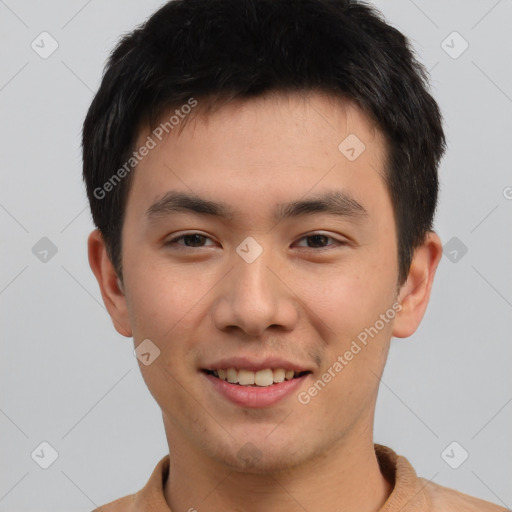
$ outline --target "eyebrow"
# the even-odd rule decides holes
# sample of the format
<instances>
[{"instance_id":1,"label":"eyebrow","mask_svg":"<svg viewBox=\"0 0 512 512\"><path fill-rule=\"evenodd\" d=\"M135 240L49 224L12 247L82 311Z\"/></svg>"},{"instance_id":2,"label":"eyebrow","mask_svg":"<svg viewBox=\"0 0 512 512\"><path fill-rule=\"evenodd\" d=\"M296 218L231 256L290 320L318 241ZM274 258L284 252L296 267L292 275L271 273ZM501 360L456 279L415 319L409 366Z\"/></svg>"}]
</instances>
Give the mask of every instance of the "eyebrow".
<instances>
[{"instance_id":1,"label":"eyebrow","mask_svg":"<svg viewBox=\"0 0 512 512\"><path fill-rule=\"evenodd\" d=\"M349 194L339 191L331 191L308 199L302 199L286 203L279 203L274 210L273 217L274 221L278 222L289 218L320 213L325 213L337 216L357 219L369 216L367 210ZM166 194L147 209L146 215L150 220L180 212L190 212L202 215L220 218L232 221L236 215L235 210L225 203L206 199L196 195L181 192L171 191Z\"/></svg>"}]
</instances>

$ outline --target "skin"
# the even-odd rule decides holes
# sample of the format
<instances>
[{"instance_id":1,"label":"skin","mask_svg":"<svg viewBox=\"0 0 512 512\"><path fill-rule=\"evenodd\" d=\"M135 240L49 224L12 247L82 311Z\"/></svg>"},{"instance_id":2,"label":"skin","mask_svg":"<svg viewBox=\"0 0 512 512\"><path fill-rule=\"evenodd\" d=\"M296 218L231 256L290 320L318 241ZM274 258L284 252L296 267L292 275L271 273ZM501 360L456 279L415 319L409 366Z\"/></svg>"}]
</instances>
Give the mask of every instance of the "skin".
<instances>
[{"instance_id":1,"label":"skin","mask_svg":"<svg viewBox=\"0 0 512 512\"><path fill-rule=\"evenodd\" d=\"M149 366L138 364L149 389L162 410L171 461L170 475L165 484L165 497L172 510L246 511L374 511L380 508L393 490L380 472L373 446L373 421L378 387L392 336L408 337L416 330L425 312L443 247L436 233L429 233L423 245L415 251L407 282L398 287L397 237L391 200L385 185L383 163L386 148L380 132L355 105L313 91L306 95L282 94L226 104L209 116L199 113L187 121L181 133L172 132L137 165L128 199L122 234L123 283L120 287L100 233L96 230L89 236L89 260L115 328L138 344L148 338L160 348L160 356ZM273 406L255 410L234 405L216 392L200 370L223 357L243 355L249 357L279 356L302 364L312 371L299 391L307 390L346 352L357 335L376 322L394 304L400 304L402 310L306 405L300 403L295 393ZM271 215L275 205L336 189L347 193L364 207L368 215L357 219L319 213L273 222ZM147 209L168 191L183 191L226 203L237 212L230 221L183 212L148 220ZM366 150L351 163L337 147L351 133L365 143ZM250 265L236 253L237 246L250 235L264 250ZM258 454L249 465L237 455L247 442L255 446ZM183 239L173 246L164 244L176 236L197 232L208 239ZM331 238L319 240L307 237L318 232ZM140 143L152 132L141 129Z\"/></svg>"}]
</instances>

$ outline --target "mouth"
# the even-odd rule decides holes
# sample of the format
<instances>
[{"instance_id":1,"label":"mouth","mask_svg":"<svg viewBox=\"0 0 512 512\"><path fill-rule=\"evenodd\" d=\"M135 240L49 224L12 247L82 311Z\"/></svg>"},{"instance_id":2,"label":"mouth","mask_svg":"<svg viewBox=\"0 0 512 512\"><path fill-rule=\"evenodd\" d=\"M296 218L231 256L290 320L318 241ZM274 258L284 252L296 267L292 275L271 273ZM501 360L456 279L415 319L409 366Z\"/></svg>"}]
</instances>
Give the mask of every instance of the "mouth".
<instances>
[{"instance_id":1,"label":"mouth","mask_svg":"<svg viewBox=\"0 0 512 512\"><path fill-rule=\"evenodd\" d=\"M264 367L254 365L252 370L245 368L212 368L204 369L200 372L205 378L206 385L215 395L219 396L237 406L245 408L265 408L277 405L282 401L291 398L305 383L312 371L304 371L298 368L294 370L281 367L274 368Z\"/></svg>"},{"instance_id":2,"label":"mouth","mask_svg":"<svg viewBox=\"0 0 512 512\"><path fill-rule=\"evenodd\" d=\"M279 384L283 382L301 378L312 372L308 371L296 371L291 369L279 368L267 368L256 371L240 368L220 368L218 369L202 369L203 373L210 375L222 381L226 381L230 384L246 387L267 387Z\"/></svg>"}]
</instances>

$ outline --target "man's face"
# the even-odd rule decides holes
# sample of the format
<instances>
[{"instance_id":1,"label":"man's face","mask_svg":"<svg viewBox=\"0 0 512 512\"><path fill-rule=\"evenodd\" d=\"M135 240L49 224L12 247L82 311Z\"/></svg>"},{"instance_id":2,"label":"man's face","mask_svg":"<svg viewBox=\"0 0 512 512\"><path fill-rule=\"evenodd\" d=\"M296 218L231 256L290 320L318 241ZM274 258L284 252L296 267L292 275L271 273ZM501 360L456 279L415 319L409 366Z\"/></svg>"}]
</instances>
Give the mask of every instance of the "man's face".
<instances>
[{"instance_id":1,"label":"man's face","mask_svg":"<svg viewBox=\"0 0 512 512\"><path fill-rule=\"evenodd\" d=\"M151 365L140 365L144 379L162 410L171 450L250 471L267 471L296 465L371 437L375 399L391 336L397 289L397 239L392 204L383 179L384 140L362 112L350 103L340 104L325 96L311 94L305 99L298 95L271 97L225 106L213 114L190 119L179 136L177 128L137 165L129 195L122 235L123 277L129 324L136 346L148 338L161 352ZM224 217L173 208L168 193L185 194L224 204L232 216ZM280 381L284 370L295 370L294 379L266 386L244 386L224 381L212 373L229 368L248 371L227 374L247 381L271 378ZM337 212L304 206L294 211L282 205L321 198L337 193L340 203ZM140 146L146 141L150 131L140 134Z\"/></svg>"}]
</instances>

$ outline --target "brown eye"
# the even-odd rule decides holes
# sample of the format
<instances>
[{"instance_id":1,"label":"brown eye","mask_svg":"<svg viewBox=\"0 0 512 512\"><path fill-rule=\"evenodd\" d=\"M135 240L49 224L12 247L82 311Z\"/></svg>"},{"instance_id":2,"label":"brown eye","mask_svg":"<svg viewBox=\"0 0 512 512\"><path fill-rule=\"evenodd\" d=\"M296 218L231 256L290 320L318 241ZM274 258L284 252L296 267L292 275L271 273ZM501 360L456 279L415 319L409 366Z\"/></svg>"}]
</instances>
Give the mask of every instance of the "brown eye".
<instances>
[{"instance_id":1,"label":"brown eye","mask_svg":"<svg viewBox=\"0 0 512 512\"><path fill-rule=\"evenodd\" d=\"M313 247L324 246L327 244L330 237L328 237L324 235L312 235L305 238L308 239L306 240L312 241L312 245Z\"/></svg>"},{"instance_id":2,"label":"brown eye","mask_svg":"<svg viewBox=\"0 0 512 512\"><path fill-rule=\"evenodd\" d=\"M206 246L202 244L207 240L211 240L210 238L204 235L197 233L193 233L189 234L184 234L172 239L165 243L166 246L175 246L187 248L198 248ZM178 242L183 241L183 244Z\"/></svg>"},{"instance_id":3,"label":"brown eye","mask_svg":"<svg viewBox=\"0 0 512 512\"><path fill-rule=\"evenodd\" d=\"M345 245L346 242L341 241L327 235L319 233L315 233L302 237L301 240L305 240L307 245L306 246L302 245L304 247L311 249L321 249L333 247L341 245ZM330 240L335 242L333 243L329 243Z\"/></svg>"}]
</instances>

